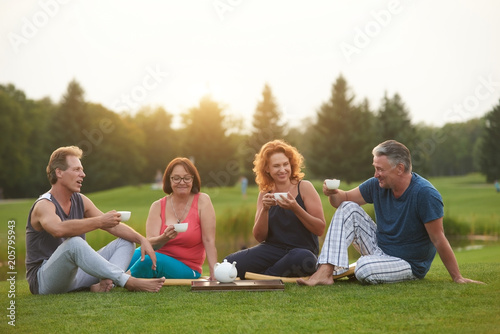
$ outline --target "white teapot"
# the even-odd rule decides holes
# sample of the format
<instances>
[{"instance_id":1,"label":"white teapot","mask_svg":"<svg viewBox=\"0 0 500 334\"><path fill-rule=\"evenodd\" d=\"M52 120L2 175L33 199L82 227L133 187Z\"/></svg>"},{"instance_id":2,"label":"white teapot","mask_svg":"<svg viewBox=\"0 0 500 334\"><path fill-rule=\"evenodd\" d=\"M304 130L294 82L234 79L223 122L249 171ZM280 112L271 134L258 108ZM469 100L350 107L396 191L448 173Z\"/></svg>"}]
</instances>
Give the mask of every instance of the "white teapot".
<instances>
[{"instance_id":1,"label":"white teapot","mask_svg":"<svg viewBox=\"0 0 500 334\"><path fill-rule=\"evenodd\" d=\"M214 266L214 275L217 280L218 281L222 283L228 283L232 282L236 279L237 275L236 263L235 260L232 264L227 261L227 259L224 259L223 263L216 263Z\"/></svg>"}]
</instances>

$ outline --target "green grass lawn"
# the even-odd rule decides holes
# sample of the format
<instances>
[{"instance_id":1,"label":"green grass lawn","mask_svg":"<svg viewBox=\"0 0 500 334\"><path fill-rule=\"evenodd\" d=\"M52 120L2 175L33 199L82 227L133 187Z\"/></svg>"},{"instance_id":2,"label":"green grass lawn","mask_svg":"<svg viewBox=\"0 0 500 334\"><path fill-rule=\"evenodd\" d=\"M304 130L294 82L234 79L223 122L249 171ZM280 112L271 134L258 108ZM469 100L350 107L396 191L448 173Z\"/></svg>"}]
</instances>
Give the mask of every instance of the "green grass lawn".
<instances>
[{"instance_id":1,"label":"green grass lawn","mask_svg":"<svg viewBox=\"0 0 500 334\"><path fill-rule=\"evenodd\" d=\"M484 184L484 178L477 174L467 176L430 179L443 196L445 207L445 227L447 231L456 231L462 234L469 234L471 230L476 234L486 234L497 238L500 231L500 194L496 193L492 185ZM252 236L251 232L253 225L258 190L255 186L248 189L248 197L243 200L238 186L229 188L203 188L210 195L216 211L217 219L217 234L216 243L219 260L244 246L249 247L256 243ZM165 195L161 190L152 190L148 184L141 186L131 186L94 193L86 195L104 212L114 209L132 211L132 216L128 224L141 233L145 235L145 223L151 203ZM25 242L24 238L27 215L34 199L0 201L0 280L4 280L7 272L7 243L8 221L15 221L15 228L16 266L18 271L24 271ZM96 231L87 234L87 239L92 246L97 249L111 241L113 237L104 231ZM328 224L335 211L329 204L327 198L321 194L321 181L313 182L321 195L325 217ZM341 184L341 189L349 189L358 185L356 182L351 185ZM373 215L373 206L367 205L365 209Z\"/></svg>"},{"instance_id":2,"label":"green grass lawn","mask_svg":"<svg viewBox=\"0 0 500 334\"><path fill-rule=\"evenodd\" d=\"M34 296L30 294L24 276L24 234L27 215L33 199L0 202L0 279L6 279L8 221L15 221L16 277L15 297L9 297L10 286L8 281L0 282L2 308L0 332L14 331L8 324L9 302L15 300L16 332L23 333L51 332L56 333L76 332L91 333L173 332L178 333L212 332L229 333L278 332L300 333L307 332L337 332L376 333L381 332L470 333L499 333L500 295L500 246L498 241L488 243L481 249L454 248L464 276L485 281L487 285L458 285L453 283L438 256L425 280L392 285L364 286L354 281L342 281L330 287L300 287L294 284L287 284L284 292L191 292L188 286L164 287L158 294L130 293L119 287L107 294L76 293L51 296ZM477 174L463 177L430 179L444 197L446 218L453 223L474 227L475 232L498 236L500 220L500 195ZM251 233L258 189L249 187L247 200L242 198L238 187L230 188L204 189L211 195L217 215L217 247L220 261L229 253L254 243ZM150 204L165 194L146 185L138 187L131 186L87 195L105 212L112 209L133 211L129 224L141 233L145 232L145 222ZM107 233L96 231L88 234L88 241L96 249L112 239ZM328 223L335 211L322 195L325 217ZM341 189L349 189L358 184L346 185L341 183ZM314 182L320 191L322 182Z\"/></svg>"},{"instance_id":3,"label":"green grass lawn","mask_svg":"<svg viewBox=\"0 0 500 334\"><path fill-rule=\"evenodd\" d=\"M266 292L191 292L188 286L165 286L158 294L142 293L131 293L122 288L116 288L108 294L96 294L84 292L45 296L34 296L29 293L26 281L20 279L16 282L15 297L8 297L10 285L7 281L0 282L2 309L0 332L34 333L215 333L387 333L498 333L500 326L499 312L500 308L500 246L496 245L456 253L463 275L484 281L487 285L460 285L452 282L440 259L436 258L426 279L410 282L373 286L364 286L355 281L342 280L331 286L303 287L287 283L284 291ZM15 329L8 325L8 302L15 301Z\"/></svg>"}]
</instances>

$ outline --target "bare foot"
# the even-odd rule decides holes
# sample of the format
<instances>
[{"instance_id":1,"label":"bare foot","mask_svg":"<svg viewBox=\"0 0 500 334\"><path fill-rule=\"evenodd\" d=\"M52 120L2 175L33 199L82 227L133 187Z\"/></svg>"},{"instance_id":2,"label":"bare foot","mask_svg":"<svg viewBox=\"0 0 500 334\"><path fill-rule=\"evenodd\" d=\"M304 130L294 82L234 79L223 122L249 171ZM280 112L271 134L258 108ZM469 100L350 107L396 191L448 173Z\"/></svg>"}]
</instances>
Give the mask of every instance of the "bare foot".
<instances>
[{"instance_id":1,"label":"bare foot","mask_svg":"<svg viewBox=\"0 0 500 334\"><path fill-rule=\"evenodd\" d=\"M104 279L97 283L95 284L90 287L90 291L93 292L109 292L113 287L113 283L111 279Z\"/></svg>"},{"instance_id":2,"label":"bare foot","mask_svg":"<svg viewBox=\"0 0 500 334\"><path fill-rule=\"evenodd\" d=\"M136 291L155 292L159 291L163 285L165 278L148 279L136 278L131 276L128 280L124 287L130 291Z\"/></svg>"},{"instance_id":3,"label":"bare foot","mask_svg":"<svg viewBox=\"0 0 500 334\"><path fill-rule=\"evenodd\" d=\"M297 284L302 285L312 286L321 285L330 285L334 284L333 276L334 266L329 264L321 264L318 270L307 280L301 278L297 280Z\"/></svg>"}]
</instances>

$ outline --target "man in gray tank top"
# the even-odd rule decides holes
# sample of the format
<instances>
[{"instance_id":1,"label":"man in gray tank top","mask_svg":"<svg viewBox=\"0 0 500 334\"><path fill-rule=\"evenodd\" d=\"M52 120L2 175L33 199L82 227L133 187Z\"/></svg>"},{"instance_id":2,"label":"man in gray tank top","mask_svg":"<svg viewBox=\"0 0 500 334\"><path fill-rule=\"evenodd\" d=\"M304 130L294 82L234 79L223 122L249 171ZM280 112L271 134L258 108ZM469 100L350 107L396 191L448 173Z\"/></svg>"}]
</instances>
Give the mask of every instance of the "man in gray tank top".
<instances>
[{"instance_id":1,"label":"man in gray tank top","mask_svg":"<svg viewBox=\"0 0 500 334\"><path fill-rule=\"evenodd\" d=\"M129 226L120 222L120 214L113 210L103 214L90 199L80 193L85 174L81 162L82 150L76 146L60 147L52 153L47 168L47 174L52 187L35 202L29 213L26 230L26 262L27 278L31 293L36 294L53 294L85 289L95 292L108 292L115 284L132 291L141 291L158 292L163 285L165 278L153 279L141 279L130 276L125 271L130 262L137 243L141 245L143 260L146 253L153 261L153 270L156 265L155 253L149 241ZM85 234L98 229L104 230L118 238L96 252L85 240Z\"/></svg>"}]
</instances>

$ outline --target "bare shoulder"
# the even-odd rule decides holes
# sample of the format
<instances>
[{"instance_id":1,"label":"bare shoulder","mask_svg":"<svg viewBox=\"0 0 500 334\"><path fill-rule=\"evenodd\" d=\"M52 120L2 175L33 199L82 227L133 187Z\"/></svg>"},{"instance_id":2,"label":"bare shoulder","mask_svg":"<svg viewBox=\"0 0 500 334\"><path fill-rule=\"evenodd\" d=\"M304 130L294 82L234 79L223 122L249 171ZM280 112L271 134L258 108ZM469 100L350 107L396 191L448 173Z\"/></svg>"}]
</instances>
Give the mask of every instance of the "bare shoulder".
<instances>
[{"instance_id":1,"label":"bare shoulder","mask_svg":"<svg viewBox=\"0 0 500 334\"><path fill-rule=\"evenodd\" d=\"M198 202L201 204L212 204L210 196L208 194L200 192Z\"/></svg>"},{"instance_id":2,"label":"bare shoulder","mask_svg":"<svg viewBox=\"0 0 500 334\"><path fill-rule=\"evenodd\" d=\"M33 208L33 214L39 216L44 214L45 213L55 212L55 206L53 202L48 199L39 199L35 204Z\"/></svg>"},{"instance_id":3,"label":"bare shoulder","mask_svg":"<svg viewBox=\"0 0 500 334\"><path fill-rule=\"evenodd\" d=\"M305 189L314 189L313 183L308 180L302 180L300 183L300 187L302 190L303 186Z\"/></svg>"},{"instance_id":4,"label":"bare shoulder","mask_svg":"<svg viewBox=\"0 0 500 334\"><path fill-rule=\"evenodd\" d=\"M161 205L161 200L163 199L159 199L155 201L151 204L151 208L153 208L160 207Z\"/></svg>"},{"instance_id":5,"label":"bare shoulder","mask_svg":"<svg viewBox=\"0 0 500 334\"><path fill-rule=\"evenodd\" d=\"M199 209L208 208L213 208L213 205L210 197L208 194L199 192L201 193L199 193L198 205Z\"/></svg>"},{"instance_id":6,"label":"bare shoulder","mask_svg":"<svg viewBox=\"0 0 500 334\"><path fill-rule=\"evenodd\" d=\"M31 225L35 230L40 231L44 229L42 223L49 223L53 221L60 221L60 218L56 214L56 209L54 203L47 199L41 199L35 203L30 219Z\"/></svg>"},{"instance_id":7,"label":"bare shoulder","mask_svg":"<svg viewBox=\"0 0 500 334\"><path fill-rule=\"evenodd\" d=\"M149 214L154 213L160 213L161 209L161 200L163 199L159 199L155 201L151 204L149 211L151 213Z\"/></svg>"},{"instance_id":8,"label":"bare shoulder","mask_svg":"<svg viewBox=\"0 0 500 334\"><path fill-rule=\"evenodd\" d=\"M300 192L306 194L311 194L316 193L317 195L317 192L314 186L311 181L306 180L302 180L299 186L300 188Z\"/></svg>"}]
</instances>

